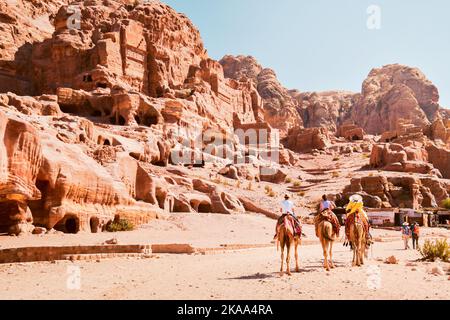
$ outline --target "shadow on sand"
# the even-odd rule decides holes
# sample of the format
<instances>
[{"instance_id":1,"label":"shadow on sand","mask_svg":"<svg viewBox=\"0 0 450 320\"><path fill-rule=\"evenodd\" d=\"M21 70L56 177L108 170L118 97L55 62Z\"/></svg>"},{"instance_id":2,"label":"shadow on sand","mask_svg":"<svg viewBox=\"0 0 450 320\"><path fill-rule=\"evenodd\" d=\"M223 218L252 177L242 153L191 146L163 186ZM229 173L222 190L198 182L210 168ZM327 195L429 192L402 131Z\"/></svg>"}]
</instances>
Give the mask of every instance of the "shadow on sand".
<instances>
[{"instance_id":1,"label":"shadow on sand","mask_svg":"<svg viewBox=\"0 0 450 320\"><path fill-rule=\"evenodd\" d=\"M238 277L224 278L220 278L217 280L260 280L272 278L279 278L280 276L280 272L278 271L279 272L265 273L258 273L251 275L247 275ZM298 274L310 272L316 271L314 269L300 268L298 273L295 271L295 267L291 269L292 274Z\"/></svg>"}]
</instances>

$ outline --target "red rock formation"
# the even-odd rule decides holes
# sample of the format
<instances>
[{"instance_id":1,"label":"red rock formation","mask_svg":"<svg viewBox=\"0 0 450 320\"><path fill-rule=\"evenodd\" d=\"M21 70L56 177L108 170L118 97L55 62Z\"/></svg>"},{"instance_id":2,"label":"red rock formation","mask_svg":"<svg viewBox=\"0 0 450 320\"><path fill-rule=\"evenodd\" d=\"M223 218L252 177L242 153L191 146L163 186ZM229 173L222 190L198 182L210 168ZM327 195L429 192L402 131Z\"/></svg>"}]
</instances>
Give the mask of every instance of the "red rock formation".
<instances>
[{"instance_id":1,"label":"red rock formation","mask_svg":"<svg viewBox=\"0 0 450 320\"><path fill-rule=\"evenodd\" d=\"M424 74L417 69L396 64L392 65L388 65L378 69L373 69L363 84L362 93L358 102L354 107L352 111L352 120L366 130L369 134L379 134L385 131L395 130L397 121L402 118L410 120L412 124L422 127L430 123L435 117L439 108L439 96L437 88L427 79Z\"/></svg>"},{"instance_id":2,"label":"red rock formation","mask_svg":"<svg viewBox=\"0 0 450 320\"><path fill-rule=\"evenodd\" d=\"M291 91L291 95L295 98L299 105L298 109L302 116L306 128L307 127L324 127L335 132L338 126L342 125L350 117L350 113L357 100L360 95L350 92L341 91L313 92L299 93L296 91Z\"/></svg>"},{"instance_id":3,"label":"red rock formation","mask_svg":"<svg viewBox=\"0 0 450 320\"><path fill-rule=\"evenodd\" d=\"M337 135L338 137L342 137L350 141L360 140L364 140L365 133L363 129L353 124L345 124L339 127L338 126Z\"/></svg>"},{"instance_id":4,"label":"red rock formation","mask_svg":"<svg viewBox=\"0 0 450 320\"><path fill-rule=\"evenodd\" d=\"M425 133L426 132L428 137L433 140L439 140L443 142L445 144L450 147L450 119L443 119L439 117L439 118L434 121L429 127L425 129Z\"/></svg>"},{"instance_id":5,"label":"red rock formation","mask_svg":"<svg viewBox=\"0 0 450 320\"><path fill-rule=\"evenodd\" d=\"M17 119L7 117L4 113L0 111L0 232L7 232L16 234L31 231L29 225L33 222L33 218L27 204L30 201L39 199L42 195L35 185L35 181L42 162L41 146L37 131L31 125Z\"/></svg>"},{"instance_id":6,"label":"red rock formation","mask_svg":"<svg viewBox=\"0 0 450 320\"><path fill-rule=\"evenodd\" d=\"M231 78L237 80L250 79L257 88L258 92L263 99L264 113L264 118L272 127L280 130L280 135L285 137L289 129L303 125L302 120L296 109L297 105L296 101L291 97L287 89L282 86L273 70L269 69L264 69L252 56L234 56L226 55L220 62L224 69L224 73L227 78Z\"/></svg>"},{"instance_id":7,"label":"red rock formation","mask_svg":"<svg viewBox=\"0 0 450 320\"><path fill-rule=\"evenodd\" d=\"M281 140L285 147L298 153L309 152L315 149L322 150L331 145L331 140L330 135L327 129L323 128L294 128L289 131L288 135L285 139Z\"/></svg>"},{"instance_id":8,"label":"red rock formation","mask_svg":"<svg viewBox=\"0 0 450 320\"><path fill-rule=\"evenodd\" d=\"M375 168L381 168L387 171L394 171L427 174L436 173L433 166L427 162L428 160L428 153L422 148L403 147L402 145L393 143L389 144L379 144L373 146L370 161L370 165Z\"/></svg>"},{"instance_id":9,"label":"red rock formation","mask_svg":"<svg viewBox=\"0 0 450 320\"><path fill-rule=\"evenodd\" d=\"M447 179L450 179L450 149L443 147L439 147L431 143L426 147L428 154L429 162L442 173L442 176Z\"/></svg>"},{"instance_id":10,"label":"red rock formation","mask_svg":"<svg viewBox=\"0 0 450 320\"><path fill-rule=\"evenodd\" d=\"M397 177L373 176L352 179L350 185L346 186L343 192L345 198L357 193L363 196L366 207L379 208L395 207L421 209L423 207L437 207L439 202L449 195L445 185L439 179L433 178L417 178L409 176Z\"/></svg>"}]
</instances>

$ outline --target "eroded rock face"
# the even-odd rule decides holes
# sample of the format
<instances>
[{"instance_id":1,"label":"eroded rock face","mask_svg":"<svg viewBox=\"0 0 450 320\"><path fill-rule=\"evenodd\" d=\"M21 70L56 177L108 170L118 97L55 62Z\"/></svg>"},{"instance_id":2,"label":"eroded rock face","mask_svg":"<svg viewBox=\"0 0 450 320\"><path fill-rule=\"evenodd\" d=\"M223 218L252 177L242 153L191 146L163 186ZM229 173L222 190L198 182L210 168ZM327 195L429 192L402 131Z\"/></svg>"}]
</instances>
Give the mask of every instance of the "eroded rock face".
<instances>
[{"instance_id":1,"label":"eroded rock face","mask_svg":"<svg viewBox=\"0 0 450 320\"><path fill-rule=\"evenodd\" d=\"M342 91L312 92L300 93L294 90L289 93L292 95L299 104L298 109L301 114L305 127L311 128L314 127L324 127L333 132L337 132L337 127L345 123L350 117L350 113L358 98L359 98L359 94Z\"/></svg>"},{"instance_id":2,"label":"eroded rock face","mask_svg":"<svg viewBox=\"0 0 450 320\"><path fill-rule=\"evenodd\" d=\"M326 128L320 127L322 128L295 128L290 130L287 137L281 141L285 147L298 153L309 152L315 149L319 150L323 150L331 145L331 138L329 133Z\"/></svg>"},{"instance_id":3,"label":"eroded rock face","mask_svg":"<svg viewBox=\"0 0 450 320\"><path fill-rule=\"evenodd\" d=\"M336 133L338 137L342 137L349 141L364 140L365 132L362 128L359 127L354 124L345 124L339 127L338 128L337 133Z\"/></svg>"},{"instance_id":4,"label":"eroded rock face","mask_svg":"<svg viewBox=\"0 0 450 320\"><path fill-rule=\"evenodd\" d=\"M439 94L437 89L425 76L420 70L396 64L385 66L371 71L367 79L364 81L361 96L357 104L353 108L351 117L353 121L362 127L370 134L379 134L385 131L395 130L398 119L408 119L413 124L417 126L422 127L430 123L436 116L439 109Z\"/></svg>"},{"instance_id":5,"label":"eroded rock face","mask_svg":"<svg viewBox=\"0 0 450 320\"><path fill-rule=\"evenodd\" d=\"M446 188L443 182L436 178L418 178L410 176L393 177L377 176L369 176L361 178L356 178L352 179L350 184L344 190L343 195L347 198L356 193L363 196L366 207L381 208L385 208L394 207L420 209L423 207L437 207L440 202L448 195Z\"/></svg>"},{"instance_id":6,"label":"eroded rock face","mask_svg":"<svg viewBox=\"0 0 450 320\"><path fill-rule=\"evenodd\" d=\"M227 166L222 174L233 179L282 183L287 176L281 169L272 174L263 174L262 170L273 165L251 144L241 140L232 130L254 130L265 139L280 129L286 149L279 147L279 164L286 167L298 164L300 156L295 153L329 148L336 140L332 132L349 140L364 139L365 129L379 120L379 112L388 111L386 118L413 118L407 126L393 127L388 122L380 124L393 130L382 138L392 144L387 150L374 151L374 164L386 167L400 165L404 171L430 173L429 160L447 176L448 159L444 145L447 134L444 112L440 110L442 121L429 126L438 99L422 75L408 69L386 67L372 74L365 85L363 95L346 92L301 93L283 88L273 70L261 67L253 57L227 56L218 62L208 57L198 31L188 19L159 1L107 0L90 0L74 2L75 7L69 7L66 0L36 1L16 0L16 6L0 3L0 88L0 231L17 234L33 231L33 225L67 232L100 231L116 217L125 218L138 225L155 218L162 212L206 212L228 214L256 211L272 217L277 216L211 182L191 177L191 172L183 167L205 167L205 160L213 161L213 170ZM421 181L405 178L399 180L367 179L354 184L352 189L363 192L373 206L404 205L431 206L448 196L448 187L431 178ZM193 152L199 164L177 163L173 152ZM335 149L346 153L363 151L361 145L346 143ZM228 156L246 163L230 166ZM401 202L407 191L411 192L412 202ZM418 123L428 124L427 129L414 129ZM72 19L79 8L80 21ZM272 154L265 140L263 150Z\"/></svg>"},{"instance_id":7,"label":"eroded rock face","mask_svg":"<svg viewBox=\"0 0 450 320\"><path fill-rule=\"evenodd\" d=\"M434 121L429 127L425 129L425 131L430 139L435 140L439 140L443 142L445 144L450 147L450 119L443 119L439 117L439 118Z\"/></svg>"},{"instance_id":8,"label":"eroded rock face","mask_svg":"<svg viewBox=\"0 0 450 320\"><path fill-rule=\"evenodd\" d=\"M447 179L450 179L450 151L448 148L444 147L439 147L431 143L426 147L427 152L429 156L429 162L431 163L441 172L443 177Z\"/></svg>"},{"instance_id":9,"label":"eroded rock face","mask_svg":"<svg viewBox=\"0 0 450 320\"><path fill-rule=\"evenodd\" d=\"M4 113L0 111L0 217L0 231L18 234L27 230L27 225L31 224L33 220L30 210L27 205L28 201L39 199L41 197L41 193L35 185L35 181L42 162L42 157L40 141L37 131L31 125L17 119L7 117Z\"/></svg>"},{"instance_id":10,"label":"eroded rock face","mask_svg":"<svg viewBox=\"0 0 450 320\"><path fill-rule=\"evenodd\" d=\"M414 173L427 174L436 173L433 166L428 163L428 154L426 150L421 148L407 147L403 147L402 145L393 143L391 144L379 144L373 146L370 161L370 165L375 168L382 168L383 170L390 171L409 172Z\"/></svg>"},{"instance_id":11,"label":"eroded rock face","mask_svg":"<svg viewBox=\"0 0 450 320\"><path fill-rule=\"evenodd\" d=\"M290 129L295 127L302 126L303 122L299 114L296 109L297 105L296 101L291 97L287 89L282 86L275 73L272 69L263 68L252 56L233 56L227 55L219 61L223 65L225 77L237 80L250 79L257 88L259 95L263 98L264 118L272 127L280 130L281 136L285 136Z\"/></svg>"}]
</instances>

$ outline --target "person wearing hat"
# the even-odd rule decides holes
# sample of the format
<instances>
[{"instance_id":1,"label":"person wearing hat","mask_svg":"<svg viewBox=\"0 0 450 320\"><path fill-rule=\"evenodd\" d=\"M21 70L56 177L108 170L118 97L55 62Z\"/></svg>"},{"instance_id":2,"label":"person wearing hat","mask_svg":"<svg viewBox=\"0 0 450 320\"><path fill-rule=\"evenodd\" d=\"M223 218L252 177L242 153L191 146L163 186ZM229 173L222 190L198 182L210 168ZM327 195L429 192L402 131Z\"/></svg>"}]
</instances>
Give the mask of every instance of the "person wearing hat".
<instances>
[{"instance_id":1,"label":"person wearing hat","mask_svg":"<svg viewBox=\"0 0 450 320\"><path fill-rule=\"evenodd\" d=\"M278 226L284 221L284 217L287 215L291 215L294 219L296 224L296 227L300 226L300 223L295 213L294 206L293 202L290 199L289 195L285 194L283 202L282 200L281 205L280 211L282 215L281 216L278 220L276 227L276 233L274 237L274 239L276 239L278 234Z\"/></svg>"},{"instance_id":2,"label":"person wearing hat","mask_svg":"<svg viewBox=\"0 0 450 320\"><path fill-rule=\"evenodd\" d=\"M411 230L409 225L408 222L405 221L402 226L402 239L404 240L405 250L406 250L410 249L409 244L409 239L411 236Z\"/></svg>"}]
</instances>

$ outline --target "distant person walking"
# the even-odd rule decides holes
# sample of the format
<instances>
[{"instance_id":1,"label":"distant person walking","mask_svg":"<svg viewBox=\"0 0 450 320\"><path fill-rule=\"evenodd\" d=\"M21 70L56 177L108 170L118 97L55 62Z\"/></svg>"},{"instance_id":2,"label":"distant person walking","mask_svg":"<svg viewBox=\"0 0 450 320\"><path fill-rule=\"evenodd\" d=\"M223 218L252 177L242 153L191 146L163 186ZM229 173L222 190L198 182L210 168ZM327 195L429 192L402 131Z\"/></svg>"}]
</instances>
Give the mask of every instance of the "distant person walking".
<instances>
[{"instance_id":1,"label":"distant person walking","mask_svg":"<svg viewBox=\"0 0 450 320\"><path fill-rule=\"evenodd\" d=\"M412 242L414 251L416 248L418 251L419 247L419 242L420 228L418 223L416 222L412 224L411 223L410 229L411 227Z\"/></svg>"},{"instance_id":2,"label":"distant person walking","mask_svg":"<svg viewBox=\"0 0 450 320\"><path fill-rule=\"evenodd\" d=\"M409 224L405 221L402 226L402 238L404 241L405 250L406 250L410 249L409 244L409 239L411 236L411 230Z\"/></svg>"}]
</instances>

